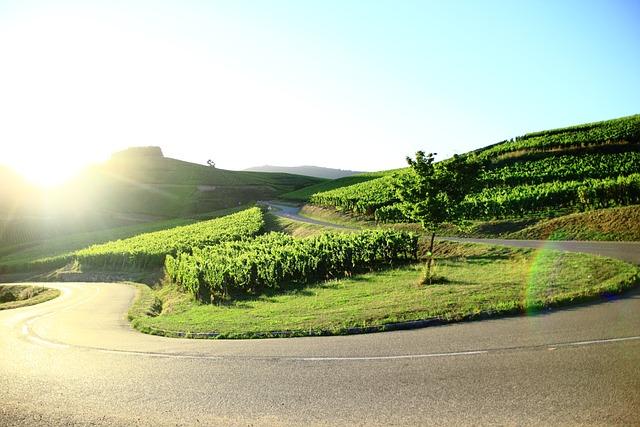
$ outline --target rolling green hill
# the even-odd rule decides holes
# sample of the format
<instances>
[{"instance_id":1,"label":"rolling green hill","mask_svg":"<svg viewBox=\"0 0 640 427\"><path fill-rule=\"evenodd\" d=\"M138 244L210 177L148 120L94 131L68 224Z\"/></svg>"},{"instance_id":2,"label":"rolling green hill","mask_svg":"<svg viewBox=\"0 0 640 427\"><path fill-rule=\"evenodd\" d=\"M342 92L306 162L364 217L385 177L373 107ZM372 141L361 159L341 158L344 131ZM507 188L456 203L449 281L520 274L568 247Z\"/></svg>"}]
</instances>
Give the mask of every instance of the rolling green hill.
<instances>
[{"instance_id":1,"label":"rolling green hill","mask_svg":"<svg viewBox=\"0 0 640 427\"><path fill-rule=\"evenodd\" d=\"M164 157L160 155L140 155L136 152L129 154L125 152L113 156L111 160L102 165L90 168L74 181L66 191L85 195L85 201L106 212L117 212L158 217L180 217L232 207L262 199L266 199L323 181L317 178L280 173L241 172L224 170Z\"/></svg>"},{"instance_id":2,"label":"rolling green hill","mask_svg":"<svg viewBox=\"0 0 640 427\"><path fill-rule=\"evenodd\" d=\"M23 184L19 176L0 168L0 178L11 185L0 185L0 251L7 246L17 245L72 233L87 232L175 218L191 218L206 213L239 206L270 198L324 181L318 178L281 173L239 172L220 169L164 157L159 147L137 147L113 155L109 161L88 168L68 183L59 188L45 192L34 189Z\"/></svg>"},{"instance_id":3,"label":"rolling green hill","mask_svg":"<svg viewBox=\"0 0 640 427\"><path fill-rule=\"evenodd\" d=\"M463 204L469 219L488 219L530 216L551 216L597 208L629 205L640 202L640 114L617 119L532 133L471 152L489 164L482 178L485 187L478 193L469 195ZM398 201L393 187L394 173L352 185L333 181L321 185L329 191L314 191L313 187L297 191L313 204L376 218L380 221L404 221L396 205ZM411 172L407 169L395 170L395 176Z\"/></svg>"}]
</instances>

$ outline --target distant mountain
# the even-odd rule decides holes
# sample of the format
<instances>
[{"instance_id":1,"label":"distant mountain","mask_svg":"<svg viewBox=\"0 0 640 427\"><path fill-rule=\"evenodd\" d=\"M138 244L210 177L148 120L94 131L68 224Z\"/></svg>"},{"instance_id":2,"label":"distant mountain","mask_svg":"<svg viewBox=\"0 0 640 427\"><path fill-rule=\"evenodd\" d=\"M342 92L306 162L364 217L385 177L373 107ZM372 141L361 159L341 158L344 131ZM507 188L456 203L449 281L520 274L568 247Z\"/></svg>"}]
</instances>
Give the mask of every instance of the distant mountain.
<instances>
[{"instance_id":1,"label":"distant mountain","mask_svg":"<svg viewBox=\"0 0 640 427\"><path fill-rule=\"evenodd\" d=\"M331 168L312 166L301 166L293 167L277 166L265 165L244 169L247 171L278 173L287 173L329 179L335 179L350 176L361 173L358 171L346 170Z\"/></svg>"}]
</instances>

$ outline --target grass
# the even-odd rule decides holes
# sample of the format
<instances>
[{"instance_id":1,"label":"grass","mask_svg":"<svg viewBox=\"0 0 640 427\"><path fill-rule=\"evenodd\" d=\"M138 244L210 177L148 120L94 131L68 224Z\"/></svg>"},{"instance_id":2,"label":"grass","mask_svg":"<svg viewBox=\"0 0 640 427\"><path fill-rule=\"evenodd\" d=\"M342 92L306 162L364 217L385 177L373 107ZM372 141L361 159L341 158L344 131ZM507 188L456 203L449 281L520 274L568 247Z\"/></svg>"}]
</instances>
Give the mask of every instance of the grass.
<instances>
[{"instance_id":1,"label":"grass","mask_svg":"<svg viewBox=\"0 0 640 427\"><path fill-rule=\"evenodd\" d=\"M13 286L0 285L0 310L11 309L38 304L52 299L60 295L60 291L56 289L46 288L41 286L21 285L11 285Z\"/></svg>"},{"instance_id":2,"label":"grass","mask_svg":"<svg viewBox=\"0 0 640 427\"><path fill-rule=\"evenodd\" d=\"M351 230L340 228L327 227L325 226L297 221L282 217L269 213L265 213L264 217L265 223L265 231L269 232L273 231L286 233L294 237L301 238L320 234L328 232L351 232Z\"/></svg>"},{"instance_id":3,"label":"grass","mask_svg":"<svg viewBox=\"0 0 640 427\"><path fill-rule=\"evenodd\" d=\"M270 199L282 194L325 181L318 178L281 173L230 171L158 156L126 156L119 156L101 165L91 167L63 186L46 192L27 186L20 177L5 168L0 167L0 180L3 184L0 189L0 253L6 253L2 247L27 243L72 234L129 225L141 221L158 221L173 218L188 218L196 215Z\"/></svg>"},{"instance_id":4,"label":"grass","mask_svg":"<svg viewBox=\"0 0 640 427\"><path fill-rule=\"evenodd\" d=\"M120 210L133 213L159 215L175 217L233 207L258 200L270 199L278 195L321 182L322 179L289 174L234 171L225 170L163 157L133 158L114 159L89 171L79 184L80 192L95 194L94 203L101 208L107 208L115 206Z\"/></svg>"},{"instance_id":5,"label":"grass","mask_svg":"<svg viewBox=\"0 0 640 427\"><path fill-rule=\"evenodd\" d=\"M556 211L557 218L523 217L525 218L482 221L470 221L467 227L461 230L451 224L443 224L436 232L436 236L480 238L522 239L543 240L582 240L605 241L640 241L640 205L633 205L624 207L602 209L579 213L565 214ZM356 228L386 227L424 234L424 230L417 223L401 223L379 224L365 217L358 216L333 209L309 205L304 205L301 210L300 215L313 219Z\"/></svg>"},{"instance_id":6,"label":"grass","mask_svg":"<svg viewBox=\"0 0 640 427\"><path fill-rule=\"evenodd\" d=\"M0 258L0 264L5 265L20 264L36 260L40 258L49 257L60 256L91 245L96 244L104 243L108 241L126 238L140 234L152 232L193 223L196 220L190 219L181 218L169 220L158 221L89 232L70 234L28 244L4 248L8 254Z\"/></svg>"},{"instance_id":7,"label":"grass","mask_svg":"<svg viewBox=\"0 0 640 427\"><path fill-rule=\"evenodd\" d=\"M544 220L523 229L509 234L508 238L522 239L575 240L624 241L640 241L640 205L626 206L628 207L604 209L568 215L548 220Z\"/></svg>"},{"instance_id":8,"label":"grass","mask_svg":"<svg viewBox=\"0 0 640 427\"><path fill-rule=\"evenodd\" d=\"M323 207L307 204L302 206L299 214L303 217L316 220L353 228L360 228L375 227L378 225L372 220L364 217L330 208Z\"/></svg>"},{"instance_id":9,"label":"grass","mask_svg":"<svg viewBox=\"0 0 640 427\"><path fill-rule=\"evenodd\" d=\"M565 253L547 250L539 251L482 245L441 242L439 249L440 256L436 264L436 275L447 279L445 283L426 286L420 284L423 274L423 265L408 265L381 272L371 273L294 289L290 292L259 295L217 306L197 303L168 283L153 294L162 301L162 310L151 315L131 315L132 324L141 331L171 336L197 336L201 334L219 338L249 338L275 336L296 336L346 333L388 329L398 323L431 319L442 323L498 315L535 312L546 307L563 305L623 292L638 283L640 275L638 267L619 261L585 254ZM133 313L143 312L145 308L133 307Z\"/></svg>"}]
</instances>

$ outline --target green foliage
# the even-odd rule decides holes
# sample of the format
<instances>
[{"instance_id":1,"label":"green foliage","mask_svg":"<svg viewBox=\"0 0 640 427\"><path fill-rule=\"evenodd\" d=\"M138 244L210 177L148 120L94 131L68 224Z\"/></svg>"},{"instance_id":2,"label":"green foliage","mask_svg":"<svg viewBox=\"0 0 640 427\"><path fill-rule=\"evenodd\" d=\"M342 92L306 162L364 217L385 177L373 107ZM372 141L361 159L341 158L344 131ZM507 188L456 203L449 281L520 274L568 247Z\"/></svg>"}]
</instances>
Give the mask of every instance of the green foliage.
<instances>
[{"instance_id":1,"label":"green foliage","mask_svg":"<svg viewBox=\"0 0 640 427\"><path fill-rule=\"evenodd\" d=\"M193 249L232 240L238 240L254 236L261 231L264 225L262 213L259 208L251 208L244 211L224 217L161 231L139 235L128 239L114 241L80 250L73 254L73 258L77 259L83 267L87 266L97 268L144 268L161 266L165 259L166 255L182 252L189 252Z\"/></svg>"},{"instance_id":2,"label":"green foliage","mask_svg":"<svg viewBox=\"0 0 640 427\"><path fill-rule=\"evenodd\" d=\"M397 172L397 170L392 170L388 171L363 173L336 179L309 186L296 191L284 194L281 197L285 199L299 201L307 201L315 194L350 186L361 183L370 181L387 175L391 175Z\"/></svg>"},{"instance_id":3,"label":"green foliage","mask_svg":"<svg viewBox=\"0 0 640 427\"><path fill-rule=\"evenodd\" d=\"M594 154L551 156L535 161L518 162L489 170L482 174L482 179L484 186L493 186L508 185L512 186L524 184L537 184L554 181L582 180L588 178L600 179L621 176L625 176L635 173L640 173L640 151L606 154L598 153Z\"/></svg>"},{"instance_id":4,"label":"green foliage","mask_svg":"<svg viewBox=\"0 0 640 427\"><path fill-rule=\"evenodd\" d=\"M580 210L609 207L633 204L640 202L640 174L633 174L626 177L609 178L600 180L592 179L581 181L557 181L535 185L522 185L514 187L485 188L481 192L470 195L465 199L461 206L468 218L497 218L513 216L521 216L537 212L544 212L550 209L567 208L573 208Z\"/></svg>"},{"instance_id":5,"label":"green foliage","mask_svg":"<svg viewBox=\"0 0 640 427\"><path fill-rule=\"evenodd\" d=\"M618 143L636 144L640 143L640 114L627 117L570 127L531 133L478 151L478 155L484 158L493 158L517 152L545 151L557 149L563 149Z\"/></svg>"},{"instance_id":6,"label":"green foliage","mask_svg":"<svg viewBox=\"0 0 640 427\"><path fill-rule=\"evenodd\" d=\"M425 229L433 231L445 222L454 223L460 223L465 217L465 211L460 207L463 199L478 186L477 176L481 173L483 166L475 157L466 157L456 156L445 162L435 163L434 154L417 151L415 160L408 157L407 161L411 167L411 173L405 174L396 181L395 186L397 196L400 201L398 207L403 216L420 223Z\"/></svg>"},{"instance_id":7,"label":"green foliage","mask_svg":"<svg viewBox=\"0 0 640 427\"><path fill-rule=\"evenodd\" d=\"M377 230L351 234L325 234L298 240L282 233L270 233L251 240L236 242L228 242L204 249L194 249L193 254L181 253L175 257L167 255L165 266L168 278L201 301L207 302L233 295L262 292L268 289L278 289L292 283L308 283L351 274L395 262L415 259L417 252L417 237L411 233L386 230Z\"/></svg>"},{"instance_id":8,"label":"green foliage","mask_svg":"<svg viewBox=\"0 0 640 427\"><path fill-rule=\"evenodd\" d=\"M405 214L401 203L394 203L394 204L383 206L375 211L374 218L377 222L386 223L406 222L411 221L411 218L408 218Z\"/></svg>"},{"instance_id":9,"label":"green foliage","mask_svg":"<svg viewBox=\"0 0 640 427\"><path fill-rule=\"evenodd\" d=\"M511 217L575 211L637 203L637 175L640 171L640 114L613 120L529 134L469 154L463 157L476 156L488 166L477 180L478 188L461 202L457 213L466 220ZM309 201L314 204L373 217L380 222L400 222L417 219L416 212L409 214L394 190L394 184L409 188L412 179L416 182L413 192L420 193L421 184L414 179L411 171L405 170L379 179L312 195ZM442 210L437 206L447 201L434 199L428 210L424 201L422 209L437 220ZM435 164L446 164L454 159L449 159Z\"/></svg>"},{"instance_id":10,"label":"green foliage","mask_svg":"<svg viewBox=\"0 0 640 427\"><path fill-rule=\"evenodd\" d=\"M439 242L438 274L445 276L449 283L429 286L416 286L422 271L422 265L403 265L395 268L294 288L284 292L270 292L219 305L197 303L169 284L156 293L166 307L158 317L148 304L149 316L141 315L134 319L133 327L145 332L170 336L193 336L217 338L260 338L276 336L343 334L368 331L389 330L399 323L427 319L438 319L445 322L527 312L531 310L560 305L569 305L622 292L640 284L640 268L621 261L582 254L443 242Z\"/></svg>"},{"instance_id":11,"label":"green foliage","mask_svg":"<svg viewBox=\"0 0 640 427\"><path fill-rule=\"evenodd\" d=\"M56 289L48 288L41 286L17 285L0 285L0 310L12 309L41 303L54 298L60 295L60 291Z\"/></svg>"},{"instance_id":12,"label":"green foliage","mask_svg":"<svg viewBox=\"0 0 640 427\"><path fill-rule=\"evenodd\" d=\"M396 179L396 175L392 174L365 182L324 192L314 194L310 197L309 201L314 204L327 207L335 207L340 210L348 211L360 214L372 215L376 209L389 204L397 200L393 184ZM408 171L399 172L399 176L408 173Z\"/></svg>"}]
</instances>

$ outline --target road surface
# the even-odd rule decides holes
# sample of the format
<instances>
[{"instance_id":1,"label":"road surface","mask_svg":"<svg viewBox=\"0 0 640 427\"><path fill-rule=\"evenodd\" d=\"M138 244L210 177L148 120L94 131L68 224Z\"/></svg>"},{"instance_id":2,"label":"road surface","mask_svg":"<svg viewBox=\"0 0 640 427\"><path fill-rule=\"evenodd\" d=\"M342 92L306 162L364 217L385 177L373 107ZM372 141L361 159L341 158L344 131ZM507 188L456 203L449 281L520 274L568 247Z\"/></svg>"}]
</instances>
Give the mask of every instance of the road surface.
<instances>
[{"instance_id":1,"label":"road surface","mask_svg":"<svg viewBox=\"0 0 640 427\"><path fill-rule=\"evenodd\" d=\"M39 305L0 312L0 426L93 425L397 425L558 424L640 424L640 291L607 301L528 316L456 324L415 330L351 336L257 340L217 341L174 339L143 335L131 329L124 317L136 290L125 284L50 284L62 290L62 297Z\"/></svg>"},{"instance_id":2,"label":"road surface","mask_svg":"<svg viewBox=\"0 0 640 427\"><path fill-rule=\"evenodd\" d=\"M52 284L63 291L62 297L40 305L0 312L0 425L308 425L355 425L500 424L637 424L640 420L640 292L606 302L529 317L515 317L414 330L351 336L260 340L216 341L173 339L144 335L131 330L123 316L136 290L124 284L86 284Z\"/></svg>"},{"instance_id":3,"label":"road surface","mask_svg":"<svg viewBox=\"0 0 640 427\"><path fill-rule=\"evenodd\" d=\"M608 242L586 241L559 241L537 240L493 239L462 238L456 237L439 237L439 239L464 242L502 245L529 248L541 248L554 249L575 252L582 252L616 258L636 264L640 264L640 242ZM264 202L266 205L271 207L271 212L276 215L299 221L336 228L342 228L357 229L357 228L334 224L328 222L305 217L300 215L300 208L296 206L287 205L274 202Z\"/></svg>"}]
</instances>

